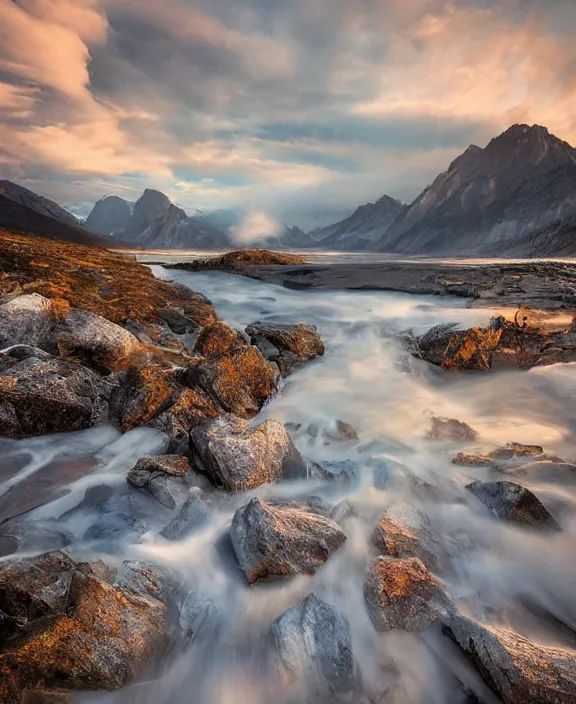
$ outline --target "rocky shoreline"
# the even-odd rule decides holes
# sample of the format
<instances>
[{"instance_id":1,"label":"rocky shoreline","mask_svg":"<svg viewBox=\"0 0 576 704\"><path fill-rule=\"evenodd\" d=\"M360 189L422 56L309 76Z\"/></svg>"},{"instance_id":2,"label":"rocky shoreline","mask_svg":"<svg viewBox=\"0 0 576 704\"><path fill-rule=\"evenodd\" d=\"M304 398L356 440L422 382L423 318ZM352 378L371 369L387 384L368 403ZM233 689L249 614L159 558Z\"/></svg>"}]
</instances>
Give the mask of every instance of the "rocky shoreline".
<instances>
[{"instance_id":1,"label":"rocky shoreline","mask_svg":"<svg viewBox=\"0 0 576 704\"><path fill-rule=\"evenodd\" d=\"M144 493L171 517L160 533L167 540L179 540L195 528L214 494L240 497L226 535L248 590L274 580L317 573L351 540L348 519L355 514L353 503L331 505L313 497L285 499L243 495L263 485L308 480L334 485L351 480L341 467L312 463L298 451L290 434L302 430L269 419L256 426L251 422L292 372L324 355L324 345L313 325L254 323L239 331L219 321L210 301L186 288L153 279L148 269L130 259L92 248L45 241L11 234L0 251L0 419L3 437L18 439L109 424L124 433L143 427L155 428L162 438L158 452L142 457L126 474L127 490ZM112 691L159 673L163 662L193 636L200 607L176 570L136 561L123 561L118 565L93 559L73 543L68 548L26 558L12 556L0 563L0 700L5 703L73 701L75 692ZM505 623L473 611L474 603L456 598L447 587L450 559L426 515L409 502L395 501L374 524L362 582L365 609L375 632L442 630L468 658L490 690L506 704L567 703L576 701L576 651L569 646L532 643ZM379 702L383 693L365 693L348 619L313 591L273 621L267 638L279 689L289 698L303 681L314 681L314 701ZM478 433L460 420L433 417L428 438L431 443L449 442L459 450L453 461L466 474L462 485L451 488L488 518L524 528L544 541L563 533L564 520L554 515L518 477L552 465L574 472L573 463L547 455L541 446L512 443L477 456ZM414 354L447 370L492 370L513 357L512 366L527 367L560 360L556 349L571 350L573 344L532 326L522 317L513 322L497 318L488 328L458 331L445 327L422 337L406 336ZM374 469L375 492L401 486L405 496L434 497L435 488L399 462L386 462ZM306 432L335 447L360 443L354 428L341 421L328 432L309 427ZM197 490L196 477L207 483L211 491ZM551 346L538 347L545 335Z\"/></svg>"}]
</instances>

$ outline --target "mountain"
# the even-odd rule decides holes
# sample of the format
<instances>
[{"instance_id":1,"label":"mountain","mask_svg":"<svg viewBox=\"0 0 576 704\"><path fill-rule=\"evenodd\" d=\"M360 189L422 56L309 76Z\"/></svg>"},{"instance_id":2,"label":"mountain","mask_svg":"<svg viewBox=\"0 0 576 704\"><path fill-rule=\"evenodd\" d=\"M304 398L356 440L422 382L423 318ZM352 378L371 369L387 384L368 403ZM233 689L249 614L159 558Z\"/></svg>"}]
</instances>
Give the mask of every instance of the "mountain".
<instances>
[{"instance_id":1,"label":"mountain","mask_svg":"<svg viewBox=\"0 0 576 704\"><path fill-rule=\"evenodd\" d=\"M44 237L48 239L59 240L81 244L90 245L109 246L108 242L103 238L86 230L78 224L73 224L56 218L39 211L8 197L0 191L0 228L4 228Z\"/></svg>"},{"instance_id":2,"label":"mountain","mask_svg":"<svg viewBox=\"0 0 576 704\"><path fill-rule=\"evenodd\" d=\"M96 203L86 222L87 227L102 234L111 235L126 244L141 248L160 249L221 249L230 248L233 244L227 231L211 222L200 213L189 217L185 211L173 204L166 195L156 190L146 189L140 198L134 203L125 200L116 196L107 196Z\"/></svg>"},{"instance_id":3,"label":"mountain","mask_svg":"<svg viewBox=\"0 0 576 704\"><path fill-rule=\"evenodd\" d=\"M125 229L129 222L135 205L115 195L110 196L106 196L97 202L86 220L85 224L87 228L95 232L108 235L112 235Z\"/></svg>"},{"instance_id":4,"label":"mountain","mask_svg":"<svg viewBox=\"0 0 576 704\"><path fill-rule=\"evenodd\" d=\"M310 234L316 241L313 245L328 250L351 250L372 249L376 243L382 239L394 222L406 212L408 206L385 195L375 203L370 203L360 206L347 218L337 223L314 230Z\"/></svg>"},{"instance_id":5,"label":"mountain","mask_svg":"<svg viewBox=\"0 0 576 704\"><path fill-rule=\"evenodd\" d=\"M553 135L542 126L514 125L489 143L485 149L472 145L414 201L404 215L389 228L374 246L379 251L420 254L478 256L546 256L576 253L576 149Z\"/></svg>"},{"instance_id":6,"label":"mountain","mask_svg":"<svg viewBox=\"0 0 576 704\"><path fill-rule=\"evenodd\" d=\"M43 215L50 216L70 225L77 227L81 225L80 221L72 214L54 202L27 189L19 185L7 180L0 180L0 193L12 201Z\"/></svg>"}]
</instances>

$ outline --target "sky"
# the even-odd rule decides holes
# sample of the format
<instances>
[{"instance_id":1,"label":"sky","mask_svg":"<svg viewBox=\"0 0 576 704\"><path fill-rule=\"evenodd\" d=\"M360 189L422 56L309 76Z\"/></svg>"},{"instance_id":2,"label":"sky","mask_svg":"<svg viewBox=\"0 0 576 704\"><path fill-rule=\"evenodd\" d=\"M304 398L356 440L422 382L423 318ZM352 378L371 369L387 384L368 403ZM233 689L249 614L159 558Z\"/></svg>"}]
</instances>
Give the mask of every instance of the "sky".
<instances>
[{"instance_id":1,"label":"sky","mask_svg":"<svg viewBox=\"0 0 576 704\"><path fill-rule=\"evenodd\" d=\"M146 187L160 189L187 211L237 208L307 227L339 219L357 206L386 194L409 202L472 143L482 146L513 123L543 124L561 138L576 146L576 0L0 0L0 178L9 178L85 216L97 199L113 193L134 201Z\"/></svg>"}]
</instances>

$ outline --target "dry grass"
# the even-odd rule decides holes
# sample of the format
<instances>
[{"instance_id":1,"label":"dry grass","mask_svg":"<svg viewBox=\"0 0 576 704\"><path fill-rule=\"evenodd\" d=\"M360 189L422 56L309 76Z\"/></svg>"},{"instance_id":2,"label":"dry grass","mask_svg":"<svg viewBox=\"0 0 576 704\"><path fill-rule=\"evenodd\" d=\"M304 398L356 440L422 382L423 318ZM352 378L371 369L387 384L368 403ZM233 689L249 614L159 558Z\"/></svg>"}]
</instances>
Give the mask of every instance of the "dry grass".
<instances>
[{"instance_id":1,"label":"dry grass","mask_svg":"<svg viewBox=\"0 0 576 704\"><path fill-rule=\"evenodd\" d=\"M217 319L212 305L201 296L181 287L154 278L149 268L140 264L133 258L101 248L45 239L0 228L0 293L37 293L52 299L58 299L61 309L66 303L71 307L95 313L123 326L129 319L144 326L163 322L158 313L159 309L172 306L183 309L184 313L204 327Z\"/></svg>"}]
</instances>

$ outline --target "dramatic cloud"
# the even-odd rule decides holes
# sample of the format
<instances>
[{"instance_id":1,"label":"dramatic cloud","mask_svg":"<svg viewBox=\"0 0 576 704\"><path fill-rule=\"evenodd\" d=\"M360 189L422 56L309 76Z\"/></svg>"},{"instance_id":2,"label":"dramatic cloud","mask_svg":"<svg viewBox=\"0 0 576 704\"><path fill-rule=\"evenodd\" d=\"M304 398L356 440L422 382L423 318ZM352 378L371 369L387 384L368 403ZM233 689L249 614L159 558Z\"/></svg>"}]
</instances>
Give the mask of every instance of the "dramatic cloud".
<instances>
[{"instance_id":1,"label":"dramatic cloud","mask_svg":"<svg viewBox=\"0 0 576 704\"><path fill-rule=\"evenodd\" d=\"M576 8L571 0L241 0L0 0L0 177L11 178L83 214L102 195L113 192L135 199L144 187L160 188L185 209L241 208L252 215L239 229L239 234L272 227L277 219L310 227L341 216L360 203L385 194L409 200L470 143L482 144L514 122L543 123L560 137L576 144Z\"/></svg>"}]
</instances>

